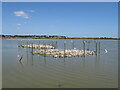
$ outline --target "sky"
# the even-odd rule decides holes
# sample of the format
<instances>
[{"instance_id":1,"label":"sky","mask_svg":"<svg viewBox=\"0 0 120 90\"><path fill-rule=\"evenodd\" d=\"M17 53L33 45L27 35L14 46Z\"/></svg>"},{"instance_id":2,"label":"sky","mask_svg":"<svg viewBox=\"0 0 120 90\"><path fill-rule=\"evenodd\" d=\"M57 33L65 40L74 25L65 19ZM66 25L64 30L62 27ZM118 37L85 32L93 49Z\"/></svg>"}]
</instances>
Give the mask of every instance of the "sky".
<instances>
[{"instance_id":1,"label":"sky","mask_svg":"<svg viewBox=\"0 0 120 90\"><path fill-rule=\"evenodd\" d=\"M0 35L2 32L2 3L0 1Z\"/></svg>"},{"instance_id":2,"label":"sky","mask_svg":"<svg viewBox=\"0 0 120 90\"><path fill-rule=\"evenodd\" d=\"M60 35L72 37L118 37L118 3L116 2L3 2L2 5L2 33L4 34L8 34L17 35L15 34L24 35L28 34L37 35Z\"/></svg>"}]
</instances>

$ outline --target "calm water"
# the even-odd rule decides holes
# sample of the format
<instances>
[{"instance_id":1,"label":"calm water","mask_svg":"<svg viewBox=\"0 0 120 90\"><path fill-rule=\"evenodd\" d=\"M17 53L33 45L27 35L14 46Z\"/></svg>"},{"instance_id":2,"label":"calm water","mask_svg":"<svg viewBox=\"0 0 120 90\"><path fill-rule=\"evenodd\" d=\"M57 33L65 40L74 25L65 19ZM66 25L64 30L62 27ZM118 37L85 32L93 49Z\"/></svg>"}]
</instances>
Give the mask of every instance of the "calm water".
<instances>
[{"instance_id":1,"label":"calm water","mask_svg":"<svg viewBox=\"0 0 120 90\"><path fill-rule=\"evenodd\" d=\"M100 55L98 56L75 57L69 58L59 58L47 57L36 55L32 55L31 53L31 49L25 49L18 47L18 40L3 40L2 47L2 53L3 77L3 88L117 88L118 86L118 46L117 41L108 40L101 40L100 42L101 46ZM83 49L83 45L82 40L74 40L75 46L73 46L77 49ZM56 40L58 41L57 45L58 44L57 48L63 48L63 44L64 40ZM72 47L71 42L71 40L66 40L67 44L67 49L69 49ZM23 55L22 63L19 62L19 58L18 55ZM94 50L95 45L93 44L88 47L92 50ZM38 43L39 43L39 41L43 42L43 40L34 40L31 42ZM44 42L48 43L51 41L47 40L44 40ZM104 49L107 49L108 51L109 52L105 53Z\"/></svg>"}]
</instances>

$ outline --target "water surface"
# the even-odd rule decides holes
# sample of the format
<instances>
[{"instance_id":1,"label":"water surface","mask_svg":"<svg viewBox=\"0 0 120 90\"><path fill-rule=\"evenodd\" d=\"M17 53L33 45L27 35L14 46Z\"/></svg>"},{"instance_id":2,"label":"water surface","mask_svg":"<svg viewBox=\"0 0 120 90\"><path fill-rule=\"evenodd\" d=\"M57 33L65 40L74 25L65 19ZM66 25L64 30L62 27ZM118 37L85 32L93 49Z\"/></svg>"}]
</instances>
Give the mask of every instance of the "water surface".
<instances>
[{"instance_id":1,"label":"water surface","mask_svg":"<svg viewBox=\"0 0 120 90\"><path fill-rule=\"evenodd\" d=\"M46 57L38 55L32 55L31 53L31 49L25 49L18 47L19 41L20 40L3 40L2 47L2 60L3 70L2 68L3 76L3 88L117 88L118 86L118 42L114 40L99 40L101 46L100 55L96 56L77 57L67 58L55 58L46 56ZM79 49L83 49L83 40L74 40L74 48ZM45 39L47 40L31 40L31 42L36 43L45 43L46 41L46 44L50 42L50 40ZM60 39L62 40L57 40L58 42L57 48L60 49L64 49L63 44L64 40ZM66 49L70 49L73 47L71 43L71 40L66 40L67 44ZM92 50L96 49L94 44L93 44L88 47ZM23 58L21 64L19 61L19 56L20 56L23 55ZM105 48L109 52L105 53ZM23 45L26 41L27 40L23 40Z\"/></svg>"}]
</instances>

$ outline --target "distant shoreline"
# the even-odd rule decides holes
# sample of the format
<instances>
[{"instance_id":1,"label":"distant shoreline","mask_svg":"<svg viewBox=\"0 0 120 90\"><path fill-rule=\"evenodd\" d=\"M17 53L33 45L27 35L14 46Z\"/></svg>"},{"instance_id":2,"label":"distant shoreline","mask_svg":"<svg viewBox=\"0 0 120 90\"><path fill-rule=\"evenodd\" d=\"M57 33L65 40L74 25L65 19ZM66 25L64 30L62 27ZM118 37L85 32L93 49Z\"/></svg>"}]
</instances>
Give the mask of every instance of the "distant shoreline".
<instances>
[{"instance_id":1,"label":"distant shoreline","mask_svg":"<svg viewBox=\"0 0 120 90\"><path fill-rule=\"evenodd\" d=\"M69 37L65 36L53 35L0 35L0 39L86 39L99 40L120 40L120 38L104 37Z\"/></svg>"},{"instance_id":2,"label":"distant shoreline","mask_svg":"<svg viewBox=\"0 0 120 90\"><path fill-rule=\"evenodd\" d=\"M120 40L120 38L85 38L73 37L60 38L21 38L15 37L13 38L0 38L1 39L86 39L99 40Z\"/></svg>"}]
</instances>

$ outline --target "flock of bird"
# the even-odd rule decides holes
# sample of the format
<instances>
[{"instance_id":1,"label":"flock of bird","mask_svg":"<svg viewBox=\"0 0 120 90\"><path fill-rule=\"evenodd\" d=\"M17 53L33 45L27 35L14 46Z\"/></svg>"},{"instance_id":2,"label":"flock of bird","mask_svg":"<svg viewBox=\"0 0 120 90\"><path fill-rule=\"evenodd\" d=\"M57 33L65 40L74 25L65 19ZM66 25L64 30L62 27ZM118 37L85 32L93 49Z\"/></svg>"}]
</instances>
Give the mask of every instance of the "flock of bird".
<instances>
[{"instance_id":1,"label":"flock of bird","mask_svg":"<svg viewBox=\"0 0 120 90\"><path fill-rule=\"evenodd\" d=\"M77 50L76 48L67 50L61 49L54 49L56 48L50 45L42 45L30 44L28 45L20 45L20 47L25 48L30 48L37 49L41 49L38 51L34 51L31 53L36 54L37 54L49 56L52 56L56 58L59 57L71 57L84 56L93 55L97 52L93 51L85 50L86 51L82 50ZM23 58L23 55L20 56L19 54L18 56L20 63ZM109 52L107 50L107 49L104 49L105 53Z\"/></svg>"},{"instance_id":2,"label":"flock of bird","mask_svg":"<svg viewBox=\"0 0 120 90\"><path fill-rule=\"evenodd\" d=\"M93 51L84 50L86 51L83 50L71 49L66 50L62 49L50 49L44 50L46 49L42 50L44 49L37 51L33 51L33 54L37 54L49 56L52 56L56 58L59 57L71 57L84 56L93 55L96 53Z\"/></svg>"}]
</instances>

